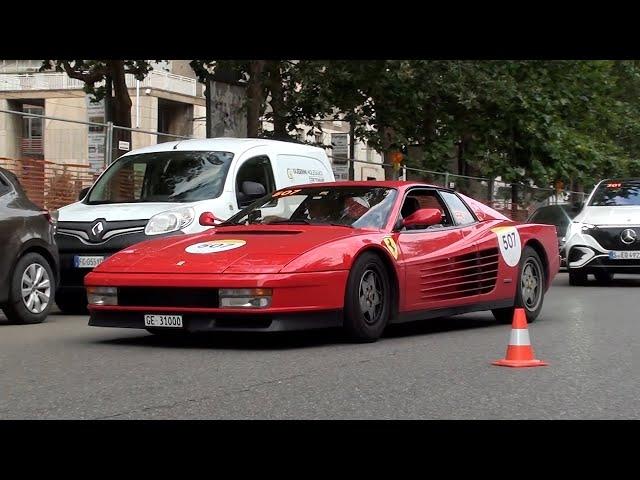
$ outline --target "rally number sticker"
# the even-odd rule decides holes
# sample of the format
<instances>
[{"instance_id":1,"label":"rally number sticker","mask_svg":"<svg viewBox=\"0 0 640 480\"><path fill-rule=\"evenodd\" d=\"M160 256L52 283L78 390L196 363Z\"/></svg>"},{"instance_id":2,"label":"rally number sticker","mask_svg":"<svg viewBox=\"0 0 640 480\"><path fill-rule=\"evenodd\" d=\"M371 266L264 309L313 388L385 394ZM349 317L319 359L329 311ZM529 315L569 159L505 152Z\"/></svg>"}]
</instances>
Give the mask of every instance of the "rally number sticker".
<instances>
[{"instance_id":1,"label":"rally number sticker","mask_svg":"<svg viewBox=\"0 0 640 480\"><path fill-rule=\"evenodd\" d=\"M301 191L301 189L298 189L294 190L290 190L278 191L273 193L272 197L281 197L290 196L295 194Z\"/></svg>"},{"instance_id":2,"label":"rally number sticker","mask_svg":"<svg viewBox=\"0 0 640 480\"><path fill-rule=\"evenodd\" d=\"M515 227L499 227L491 230L497 235L500 252L506 264L511 267L517 266L520 260L522 247L521 244L521 240L518 231Z\"/></svg>"},{"instance_id":3,"label":"rally number sticker","mask_svg":"<svg viewBox=\"0 0 640 480\"><path fill-rule=\"evenodd\" d=\"M397 261L398 255L398 249L396 244L392 237L384 237L383 242L388 251L389 251L393 256Z\"/></svg>"},{"instance_id":4,"label":"rally number sticker","mask_svg":"<svg viewBox=\"0 0 640 480\"><path fill-rule=\"evenodd\" d=\"M188 246L185 250L186 252L194 254L205 254L221 252L241 247L247 243L244 240L228 239L218 240L204 242Z\"/></svg>"}]
</instances>

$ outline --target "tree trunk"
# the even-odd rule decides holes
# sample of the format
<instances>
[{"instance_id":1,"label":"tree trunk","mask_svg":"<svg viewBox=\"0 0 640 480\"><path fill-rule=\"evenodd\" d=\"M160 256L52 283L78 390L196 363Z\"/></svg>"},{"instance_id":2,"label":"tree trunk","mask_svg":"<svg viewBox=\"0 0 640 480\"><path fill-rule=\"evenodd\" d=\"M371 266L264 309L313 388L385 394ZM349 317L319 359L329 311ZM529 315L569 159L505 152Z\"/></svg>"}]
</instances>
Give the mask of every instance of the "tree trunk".
<instances>
[{"instance_id":1,"label":"tree trunk","mask_svg":"<svg viewBox=\"0 0 640 480\"><path fill-rule=\"evenodd\" d=\"M124 64L124 60L107 61L113 86L114 95L112 104L111 119L115 126L131 128L131 116L132 102L126 84ZM113 132L112 155L112 161L124 154L131 149L131 131L122 129L114 128ZM128 142L128 148L120 149L120 142Z\"/></svg>"},{"instance_id":2,"label":"tree trunk","mask_svg":"<svg viewBox=\"0 0 640 480\"><path fill-rule=\"evenodd\" d=\"M399 172L394 169L392 165L392 161L391 157L394 134L394 130L390 127L381 127L382 145L382 152L383 158L385 177L386 180L397 180L399 177Z\"/></svg>"},{"instance_id":3,"label":"tree trunk","mask_svg":"<svg viewBox=\"0 0 640 480\"><path fill-rule=\"evenodd\" d=\"M262 112L262 105L264 101L263 86L263 81L262 76L265 65L265 60L252 60L249 64L249 70L250 76L247 89L247 136L254 138L259 136L261 130L260 119Z\"/></svg>"},{"instance_id":4,"label":"tree trunk","mask_svg":"<svg viewBox=\"0 0 640 480\"><path fill-rule=\"evenodd\" d=\"M289 137L287 130L287 121L284 102L281 67L281 61L269 61L269 84L271 95L271 102L270 102L272 110L274 127L274 139L287 140Z\"/></svg>"}]
</instances>

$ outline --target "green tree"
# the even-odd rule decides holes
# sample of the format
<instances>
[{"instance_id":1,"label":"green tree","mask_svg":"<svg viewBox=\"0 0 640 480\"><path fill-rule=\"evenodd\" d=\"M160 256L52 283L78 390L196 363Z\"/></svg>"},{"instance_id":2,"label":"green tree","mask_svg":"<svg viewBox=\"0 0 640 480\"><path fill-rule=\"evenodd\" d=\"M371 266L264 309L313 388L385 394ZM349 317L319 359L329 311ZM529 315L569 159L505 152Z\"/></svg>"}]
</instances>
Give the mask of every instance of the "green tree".
<instances>
[{"instance_id":1,"label":"green tree","mask_svg":"<svg viewBox=\"0 0 640 480\"><path fill-rule=\"evenodd\" d=\"M97 101L105 99L108 115L108 120L119 126L131 128L131 113L132 103L126 83L126 74L132 74L137 80L143 80L152 68L150 62L146 60L44 60L40 71L54 69L58 72L64 72L70 77L84 82L84 91L89 94ZM114 145L120 140L131 142L131 132L127 130L114 129ZM114 149L114 157L117 156L118 149Z\"/></svg>"}]
</instances>

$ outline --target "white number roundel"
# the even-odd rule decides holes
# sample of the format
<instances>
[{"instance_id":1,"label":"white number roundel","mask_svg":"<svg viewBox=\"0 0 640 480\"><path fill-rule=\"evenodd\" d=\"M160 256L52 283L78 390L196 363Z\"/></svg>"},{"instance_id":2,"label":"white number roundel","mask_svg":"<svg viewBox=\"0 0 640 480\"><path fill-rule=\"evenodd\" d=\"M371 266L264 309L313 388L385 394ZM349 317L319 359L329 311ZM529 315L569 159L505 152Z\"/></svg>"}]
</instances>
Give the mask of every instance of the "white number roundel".
<instances>
[{"instance_id":1,"label":"white number roundel","mask_svg":"<svg viewBox=\"0 0 640 480\"><path fill-rule=\"evenodd\" d=\"M520 260L522 247L521 244L521 240L518 231L515 227L498 227L491 230L497 235L499 248L502 256L506 264L511 267L517 266Z\"/></svg>"},{"instance_id":2,"label":"white number roundel","mask_svg":"<svg viewBox=\"0 0 640 480\"><path fill-rule=\"evenodd\" d=\"M241 247L247 243L243 240L227 239L209 241L191 245L185 249L186 252L194 254L205 254L221 252Z\"/></svg>"}]
</instances>

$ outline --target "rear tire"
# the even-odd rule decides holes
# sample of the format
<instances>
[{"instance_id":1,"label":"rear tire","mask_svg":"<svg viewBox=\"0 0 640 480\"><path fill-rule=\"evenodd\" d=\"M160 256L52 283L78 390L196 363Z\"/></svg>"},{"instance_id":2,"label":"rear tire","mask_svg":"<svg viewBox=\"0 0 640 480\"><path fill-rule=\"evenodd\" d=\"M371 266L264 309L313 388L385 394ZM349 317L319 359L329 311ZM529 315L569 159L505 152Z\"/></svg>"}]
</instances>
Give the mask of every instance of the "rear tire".
<instances>
[{"instance_id":1,"label":"rear tire","mask_svg":"<svg viewBox=\"0 0 640 480\"><path fill-rule=\"evenodd\" d=\"M55 292L55 278L51 267L46 259L38 253L31 252L20 258L16 264L10 282L9 300L2 308L9 322L17 324L32 324L44 322L50 311L53 303L53 292Z\"/></svg>"},{"instance_id":2,"label":"rear tire","mask_svg":"<svg viewBox=\"0 0 640 480\"><path fill-rule=\"evenodd\" d=\"M587 273L582 271L575 271L569 270L569 284L572 286L584 286L588 283Z\"/></svg>"},{"instance_id":3,"label":"rear tire","mask_svg":"<svg viewBox=\"0 0 640 480\"><path fill-rule=\"evenodd\" d=\"M351 340L358 343L374 342L381 336L390 318L392 298L391 284L387 270L380 257L373 253L365 252L357 259L352 267L347 283L344 306L344 328Z\"/></svg>"},{"instance_id":4,"label":"rear tire","mask_svg":"<svg viewBox=\"0 0 640 480\"><path fill-rule=\"evenodd\" d=\"M535 250L528 246L523 249L520 264L515 301L514 307L510 307L492 310L493 317L500 323L507 324L512 322L515 308L523 308L526 314L527 322L531 323L538 317L543 305L546 282L545 271L541 259Z\"/></svg>"},{"instance_id":5,"label":"rear tire","mask_svg":"<svg viewBox=\"0 0 640 480\"><path fill-rule=\"evenodd\" d=\"M74 292L73 293L67 292L57 292L55 296L55 302L61 312L68 315L84 315L88 314L86 295L83 290L82 294Z\"/></svg>"}]
</instances>

